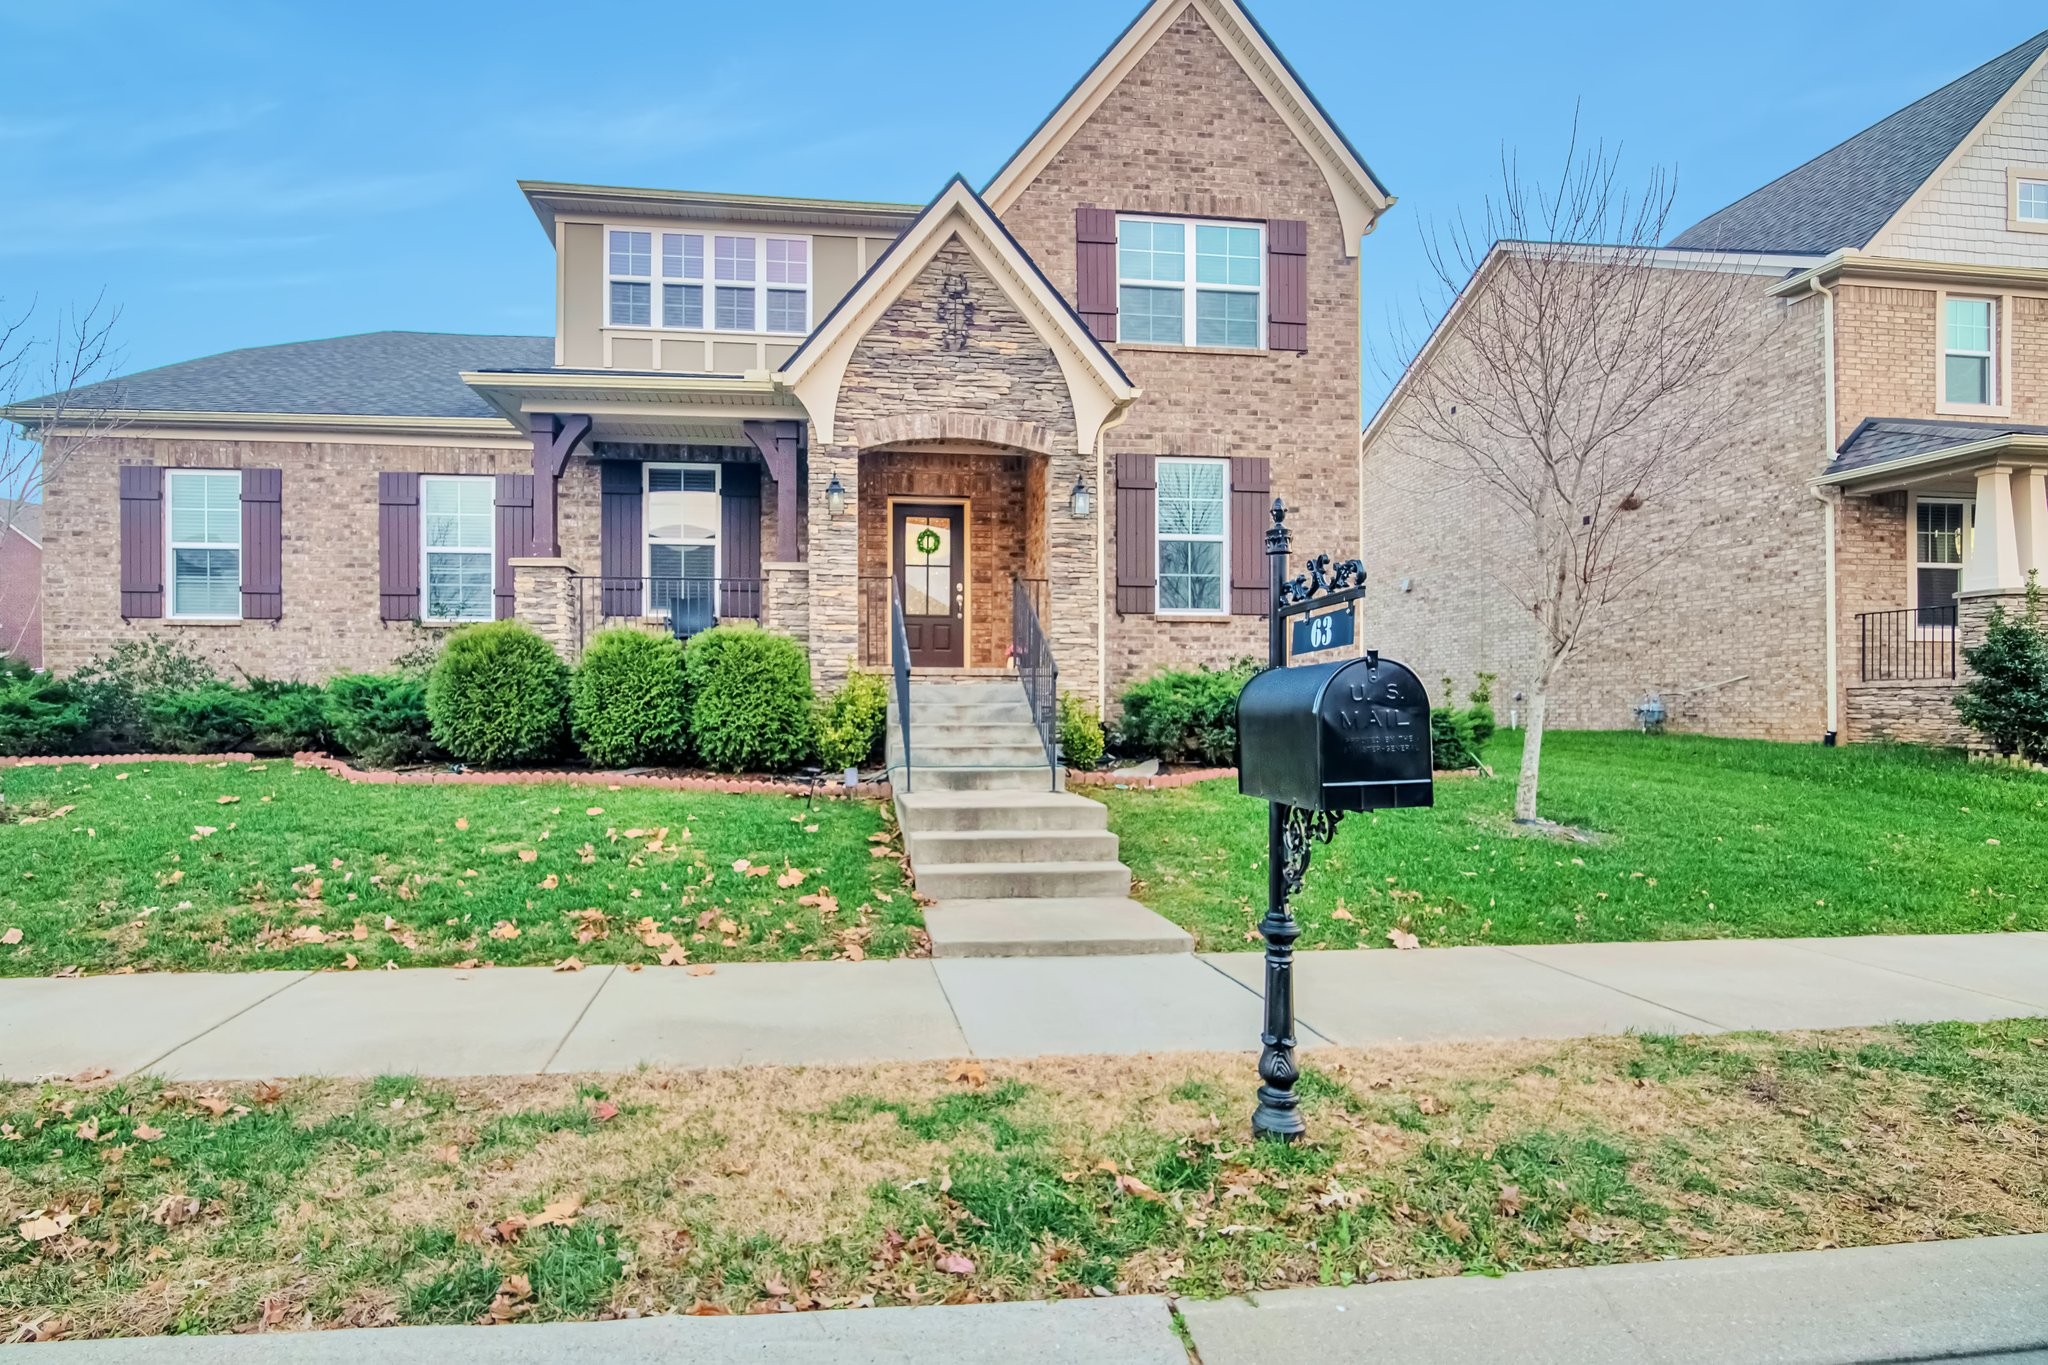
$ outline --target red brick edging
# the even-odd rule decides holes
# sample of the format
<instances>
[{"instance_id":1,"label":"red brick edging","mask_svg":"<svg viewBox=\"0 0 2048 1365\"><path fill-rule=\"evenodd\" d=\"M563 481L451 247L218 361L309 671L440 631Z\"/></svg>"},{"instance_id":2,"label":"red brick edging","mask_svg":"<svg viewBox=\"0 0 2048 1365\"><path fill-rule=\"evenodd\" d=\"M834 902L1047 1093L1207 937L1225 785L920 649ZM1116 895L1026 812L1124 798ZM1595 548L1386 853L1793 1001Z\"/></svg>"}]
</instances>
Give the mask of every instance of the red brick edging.
<instances>
[{"instance_id":1,"label":"red brick edging","mask_svg":"<svg viewBox=\"0 0 2048 1365\"><path fill-rule=\"evenodd\" d=\"M1232 767L1198 769L1144 777L1123 775L1113 770L1085 772L1069 769L1068 780L1070 786L1119 786L1137 789L1163 789L1180 787L1214 779L1237 776L1237 770Z\"/></svg>"},{"instance_id":2,"label":"red brick edging","mask_svg":"<svg viewBox=\"0 0 2048 1365\"><path fill-rule=\"evenodd\" d=\"M202 754L150 754L146 753L24 756L0 758L0 767L87 765L96 766L111 764L160 763L210 764L223 763L250 763L261 761L253 753L239 752ZM276 761L283 761L281 757L273 756Z\"/></svg>"}]
</instances>

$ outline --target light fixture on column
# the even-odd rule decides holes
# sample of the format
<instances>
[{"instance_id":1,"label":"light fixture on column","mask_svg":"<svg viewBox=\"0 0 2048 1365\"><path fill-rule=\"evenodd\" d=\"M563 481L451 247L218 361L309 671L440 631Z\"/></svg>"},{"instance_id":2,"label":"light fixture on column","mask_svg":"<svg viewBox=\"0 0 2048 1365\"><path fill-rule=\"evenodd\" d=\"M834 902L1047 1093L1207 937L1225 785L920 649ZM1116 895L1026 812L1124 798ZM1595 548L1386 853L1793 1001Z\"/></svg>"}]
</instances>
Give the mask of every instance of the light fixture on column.
<instances>
[{"instance_id":1,"label":"light fixture on column","mask_svg":"<svg viewBox=\"0 0 2048 1365\"><path fill-rule=\"evenodd\" d=\"M1077 519L1086 519L1090 514L1092 502L1091 495L1083 479L1077 477L1070 496L1071 515Z\"/></svg>"},{"instance_id":2,"label":"light fixture on column","mask_svg":"<svg viewBox=\"0 0 2048 1365\"><path fill-rule=\"evenodd\" d=\"M846 506L846 491L835 472L825 491L826 505L829 516L836 518L843 514Z\"/></svg>"}]
</instances>

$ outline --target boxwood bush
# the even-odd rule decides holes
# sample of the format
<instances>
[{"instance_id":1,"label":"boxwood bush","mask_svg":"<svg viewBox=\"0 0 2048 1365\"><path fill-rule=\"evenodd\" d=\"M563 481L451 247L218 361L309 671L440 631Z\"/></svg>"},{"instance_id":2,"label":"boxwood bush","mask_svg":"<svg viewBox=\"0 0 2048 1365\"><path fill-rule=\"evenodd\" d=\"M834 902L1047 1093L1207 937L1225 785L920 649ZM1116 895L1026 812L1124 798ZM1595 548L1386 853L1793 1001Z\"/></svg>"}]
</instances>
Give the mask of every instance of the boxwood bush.
<instances>
[{"instance_id":1,"label":"boxwood bush","mask_svg":"<svg viewBox=\"0 0 2048 1365\"><path fill-rule=\"evenodd\" d=\"M551 646L526 624L507 620L462 627L450 635L427 680L426 706L434 741L463 763L487 765L535 762L558 754L567 733L568 672Z\"/></svg>"},{"instance_id":2,"label":"boxwood bush","mask_svg":"<svg viewBox=\"0 0 2048 1365\"><path fill-rule=\"evenodd\" d=\"M337 746L361 766L388 768L429 760L437 755L427 711L425 674L401 670L384 673L342 675L330 681L324 695L324 720Z\"/></svg>"},{"instance_id":3,"label":"boxwood bush","mask_svg":"<svg viewBox=\"0 0 2048 1365\"><path fill-rule=\"evenodd\" d=\"M1068 766L1084 770L1092 769L1099 764L1105 749L1104 730L1094 707L1080 697L1071 693L1062 693L1059 698L1058 712L1060 745L1063 759Z\"/></svg>"},{"instance_id":4,"label":"boxwood bush","mask_svg":"<svg viewBox=\"0 0 2048 1365\"><path fill-rule=\"evenodd\" d=\"M853 671L838 691L819 708L818 725L819 761L827 771L838 772L870 762L884 740L890 681L877 673Z\"/></svg>"},{"instance_id":5,"label":"boxwood bush","mask_svg":"<svg viewBox=\"0 0 2048 1365\"><path fill-rule=\"evenodd\" d=\"M808 759L815 752L814 700L807 653L796 640L751 626L723 626L696 634L684 648L692 747L703 764L720 771L787 771Z\"/></svg>"},{"instance_id":6,"label":"boxwood bush","mask_svg":"<svg viewBox=\"0 0 2048 1365\"><path fill-rule=\"evenodd\" d=\"M0 756L20 756L73 753L80 750L90 726L89 710L77 689L46 674L34 672L20 659L0 658Z\"/></svg>"},{"instance_id":7,"label":"boxwood bush","mask_svg":"<svg viewBox=\"0 0 2048 1365\"><path fill-rule=\"evenodd\" d=\"M247 690L222 682L209 682L189 689L148 694L142 699L144 737L152 752L202 754L246 749L262 716L257 699Z\"/></svg>"},{"instance_id":8,"label":"boxwood bush","mask_svg":"<svg viewBox=\"0 0 2048 1365\"><path fill-rule=\"evenodd\" d=\"M688 746L688 718L682 645L672 638L626 627L603 631L590 642L570 684L571 727L576 743L594 767L619 767L680 761Z\"/></svg>"},{"instance_id":9,"label":"boxwood bush","mask_svg":"<svg viewBox=\"0 0 2048 1365\"><path fill-rule=\"evenodd\" d=\"M1221 669L1168 670L1141 681L1125 691L1121 699L1122 714L1118 727L1120 747L1132 753L1157 757L1168 762L1225 765L1235 763L1237 697L1256 669L1248 662Z\"/></svg>"}]
</instances>

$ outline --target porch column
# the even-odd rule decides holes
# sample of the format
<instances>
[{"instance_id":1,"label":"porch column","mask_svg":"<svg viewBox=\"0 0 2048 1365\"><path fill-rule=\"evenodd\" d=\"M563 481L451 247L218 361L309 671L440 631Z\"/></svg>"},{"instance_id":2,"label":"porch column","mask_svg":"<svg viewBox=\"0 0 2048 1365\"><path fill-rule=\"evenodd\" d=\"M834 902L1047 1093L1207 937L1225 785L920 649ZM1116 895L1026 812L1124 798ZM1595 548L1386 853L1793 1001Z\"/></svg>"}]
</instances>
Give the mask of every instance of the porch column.
<instances>
[{"instance_id":1,"label":"porch column","mask_svg":"<svg viewBox=\"0 0 2048 1365\"><path fill-rule=\"evenodd\" d=\"M1961 592L1970 593L2018 591L2024 587L2014 501L2013 470L2003 465L1991 467L1978 473L1975 512L1976 521L1972 545L1961 575Z\"/></svg>"},{"instance_id":2,"label":"porch column","mask_svg":"<svg viewBox=\"0 0 2048 1365\"><path fill-rule=\"evenodd\" d=\"M534 482L533 529L529 553L536 557L552 559L560 555L557 495L559 479L571 454L590 432L592 421L588 415L534 414L530 420Z\"/></svg>"},{"instance_id":3,"label":"porch column","mask_svg":"<svg viewBox=\"0 0 2048 1365\"><path fill-rule=\"evenodd\" d=\"M2015 512L2014 520L2019 561L2019 580L2023 585L2029 572L2039 572L2044 581L2048 581L2048 469L2038 467L2015 471L2011 479Z\"/></svg>"},{"instance_id":4,"label":"porch column","mask_svg":"<svg viewBox=\"0 0 2048 1365\"><path fill-rule=\"evenodd\" d=\"M514 577L514 616L532 628L546 640L565 663L575 663L579 647L572 564L557 557L513 557L508 562Z\"/></svg>"},{"instance_id":5,"label":"porch column","mask_svg":"<svg viewBox=\"0 0 2048 1365\"><path fill-rule=\"evenodd\" d=\"M814 675L820 690L836 688L859 657L860 644L858 510L860 506L858 447L849 446L812 447L809 493L808 628ZM836 476L847 493L845 508L836 518L830 514L824 490Z\"/></svg>"},{"instance_id":6,"label":"porch column","mask_svg":"<svg viewBox=\"0 0 2048 1365\"><path fill-rule=\"evenodd\" d=\"M760 454L777 487L777 542L774 558L779 563L794 563L799 559L798 522L800 424L794 421L745 421L742 429Z\"/></svg>"}]
</instances>

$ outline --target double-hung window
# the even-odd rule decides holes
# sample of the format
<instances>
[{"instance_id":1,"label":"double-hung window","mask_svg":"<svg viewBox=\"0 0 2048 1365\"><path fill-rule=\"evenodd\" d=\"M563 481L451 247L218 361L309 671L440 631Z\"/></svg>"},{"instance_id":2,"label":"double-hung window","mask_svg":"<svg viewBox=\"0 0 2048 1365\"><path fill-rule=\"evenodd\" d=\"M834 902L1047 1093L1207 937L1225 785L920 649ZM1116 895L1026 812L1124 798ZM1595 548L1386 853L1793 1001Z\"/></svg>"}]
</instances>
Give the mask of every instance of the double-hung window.
<instances>
[{"instance_id":1,"label":"double-hung window","mask_svg":"<svg viewBox=\"0 0 2048 1365\"><path fill-rule=\"evenodd\" d=\"M483 621L494 617L495 537L495 479L485 476L426 476L421 479L422 540L424 600L423 618L432 621Z\"/></svg>"},{"instance_id":2,"label":"double-hung window","mask_svg":"<svg viewBox=\"0 0 2048 1365\"><path fill-rule=\"evenodd\" d=\"M169 526L167 542L171 591L170 617L193 619L239 619L241 615L241 475L235 471L169 470L164 474Z\"/></svg>"},{"instance_id":3,"label":"double-hung window","mask_svg":"<svg viewBox=\"0 0 2048 1365\"><path fill-rule=\"evenodd\" d=\"M644 465L645 574L650 584L649 611L666 614L678 603L703 626L710 624L719 568L718 533L721 515L719 465Z\"/></svg>"},{"instance_id":4,"label":"double-hung window","mask_svg":"<svg viewBox=\"0 0 2048 1365\"><path fill-rule=\"evenodd\" d=\"M1118 218L1118 337L1119 341L1211 348L1260 348L1263 344L1264 226L1137 217Z\"/></svg>"},{"instance_id":5,"label":"double-hung window","mask_svg":"<svg viewBox=\"0 0 2048 1365\"><path fill-rule=\"evenodd\" d=\"M2015 220L2024 225L2048 228L2048 178L2015 177L2013 188L2013 211Z\"/></svg>"},{"instance_id":6,"label":"double-hung window","mask_svg":"<svg viewBox=\"0 0 2048 1365\"><path fill-rule=\"evenodd\" d=\"M1916 503L1915 549L1915 591L1916 623L1923 627L1955 625L1956 602L1973 510L1971 501L1918 499Z\"/></svg>"},{"instance_id":7,"label":"double-hung window","mask_svg":"<svg viewBox=\"0 0 2048 1365\"><path fill-rule=\"evenodd\" d=\"M1228 498L1227 463L1221 459L1160 458L1156 464L1157 611L1161 613L1214 613L1224 611Z\"/></svg>"},{"instance_id":8,"label":"double-hung window","mask_svg":"<svg viewBox=\"0 0 2048 1365\"><path fill-rule=\"evenodd\" d=\"M1997 303L1990 298L1947 297L1943 322L1943 401L1950 405L1989 406L1997 403Z\"/></svg>"},{"instance_id":9,"label":"double-hung window","mask_svg":"<svg viewBox=\"0 0 2048 1365\"><path fill-rule=\"evenodd\" d=\"M609 326L678 330L802 334L810 329L809 238L610 228L607 241Z\"/></svg>"}]
</instances>

